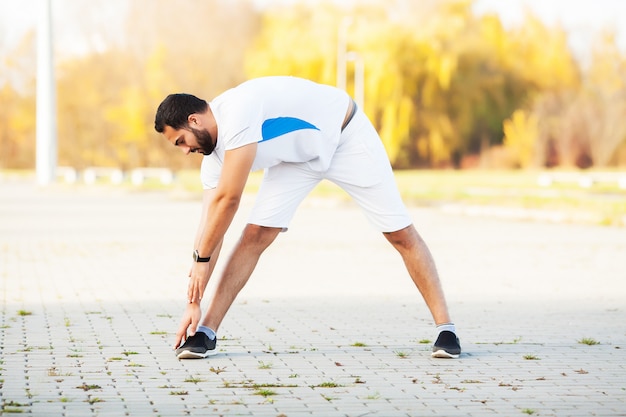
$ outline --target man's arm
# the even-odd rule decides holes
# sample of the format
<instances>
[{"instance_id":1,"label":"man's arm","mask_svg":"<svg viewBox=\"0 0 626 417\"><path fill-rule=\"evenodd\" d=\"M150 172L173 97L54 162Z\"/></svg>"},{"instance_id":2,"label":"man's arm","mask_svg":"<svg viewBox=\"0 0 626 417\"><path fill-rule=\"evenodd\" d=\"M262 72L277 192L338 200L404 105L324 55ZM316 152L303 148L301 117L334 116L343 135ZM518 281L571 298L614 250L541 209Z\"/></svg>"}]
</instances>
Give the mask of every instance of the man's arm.
<instances>
[{"instance_id":1,"label":"man's arm","mask_svg":"<svg viewBox=\"0 0 626 417\"><path fill-rule=\"evenodd\" d=\"M182 318L176 336L174 345L174 349L178 348L185 339L188 331L190 335L194 335L201 317L201 313L199 300L194 303L188 303L185 313ZM208 189L203 192L202 210L198 227L194 241L194 248L198 247L200 239L206 227L207 220L210 216L209 209L211 203L215 196L215 189ZM221 240L211 255L211 260L208 264L207 283L214 270L221 248L223 240ZM194 266L193 263L189 273L191 279ZM190 288L192 280L190 279Z\"/></svg>"},{"instance_id":2,"label":"man's arm","mask_svg":"<svg viewBox=\"0 0 626 417\"><path fill-rule=\"evenodd\" d=\"M257 144L253 143L233 150L226 151L219 183L216 188L208 198L208 206L205 212L206 217L203 222L204 227L199 231L196 248L201 257L208 257L217 250L237 211L246 182L256 154ZM209 279L213 263L213 259L208 263L194 263L192 267L188 292L188 298L190 302L200 302Z\"/></svg>"},{"instance_id":3,"label":"man's arm","mask_svg":"<svg viewBox=\"0 0 626 417\"><path fill-rule=\"evenodd\" d=\"M206 225L207 220L209 216L209 208L213 199L215 196L215 188L204 190L203 194L201 214L199 223L195 237L193 247L194 249L199 247L200 240ZM214 251L210 255L211 259L209 271L209 277L211 276L215 267L221 250L223 238L219 243ZM191 277L191 269L188 276Z\"/></svg>"}]
</instances>

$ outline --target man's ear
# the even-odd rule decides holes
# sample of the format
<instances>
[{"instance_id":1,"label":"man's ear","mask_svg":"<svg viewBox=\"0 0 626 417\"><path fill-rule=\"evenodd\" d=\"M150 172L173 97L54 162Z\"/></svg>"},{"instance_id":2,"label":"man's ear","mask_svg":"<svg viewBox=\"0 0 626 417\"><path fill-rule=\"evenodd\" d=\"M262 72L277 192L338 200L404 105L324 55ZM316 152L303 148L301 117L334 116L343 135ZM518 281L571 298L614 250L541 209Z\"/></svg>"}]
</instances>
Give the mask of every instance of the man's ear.
<instances>
[{"instance_id":1,"label":"man's ear","mask_svg":"<svg viewBox=\"0 0 626 417\"><path fill-rule=\"evenodd\" d=\"M188 123L191 127L192 124L199 127L201 126L201 123L199 115L197 113L193 113L188 116Z\"/></svg>"}]
</instances>

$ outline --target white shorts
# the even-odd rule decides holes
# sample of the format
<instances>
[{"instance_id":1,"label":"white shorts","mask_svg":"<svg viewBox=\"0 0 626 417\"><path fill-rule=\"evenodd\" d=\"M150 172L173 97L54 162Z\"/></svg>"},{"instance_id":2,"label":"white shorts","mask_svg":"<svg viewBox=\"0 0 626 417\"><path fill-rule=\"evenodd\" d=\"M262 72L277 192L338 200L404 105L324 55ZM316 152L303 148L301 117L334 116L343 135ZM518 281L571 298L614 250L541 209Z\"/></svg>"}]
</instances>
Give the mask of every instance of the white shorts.
<instances>
[{"instance_id":1,"label":"white shorts","mask_svg":"<svg viewBox=\"0 0 626 417\"><path fill-rule=\"evenodd\" d=\"M326 179L336 184L350 195L364 211L369 222L380 232L392 232L403 229L412 223L398 190L389 160L378 134L365 114L359 109L341 134L338 146L328 170L324 172L315 171L306 163L281 163L266 170L253 208L250 216L249 223L262 226L287 229L300 203L321 180Z\"/></svg>"}]
</instances>

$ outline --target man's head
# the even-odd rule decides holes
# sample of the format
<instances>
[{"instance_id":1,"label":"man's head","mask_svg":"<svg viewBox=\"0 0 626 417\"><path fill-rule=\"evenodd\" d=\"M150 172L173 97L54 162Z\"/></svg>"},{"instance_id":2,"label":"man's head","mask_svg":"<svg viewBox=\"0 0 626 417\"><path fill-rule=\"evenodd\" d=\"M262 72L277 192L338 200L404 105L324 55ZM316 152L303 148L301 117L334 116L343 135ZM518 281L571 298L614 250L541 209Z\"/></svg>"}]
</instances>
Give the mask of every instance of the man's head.
<instances>
[{"instance_id":1,"label":"man's head","mask_svg":"<svg viewBox=\"0 0 626 417\"><path fill-rule=\"evenodd\" d=\"M165 136L167 140L176 146L179 146L185 153L194 152L198 152L208 155L215 149L215 142L209 132L210 123L206 119L208 111L208 105L206 101L190 94L180 94L171 94L165 98L158 108L155 117L155 130Z\"/></svg>"}]
</instances>

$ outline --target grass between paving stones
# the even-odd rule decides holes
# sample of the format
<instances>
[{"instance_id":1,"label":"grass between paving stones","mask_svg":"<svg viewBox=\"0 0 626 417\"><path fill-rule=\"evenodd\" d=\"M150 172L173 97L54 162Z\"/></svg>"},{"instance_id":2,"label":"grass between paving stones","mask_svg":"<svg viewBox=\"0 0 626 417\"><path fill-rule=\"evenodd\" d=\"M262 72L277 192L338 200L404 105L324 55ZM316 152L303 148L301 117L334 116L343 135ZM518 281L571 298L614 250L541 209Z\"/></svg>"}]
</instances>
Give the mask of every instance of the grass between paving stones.
<instances>
[{"instance_id":1,"label":"grass between paving stones","mask_svg":"<svg viewBox=\"0 0 626 417\"><path fill-rule=\"evenodd\" d=\"M529 354L527 354L522 357L526 360L540 360L540 358L535 355Z\"/></svg>"},{"instance_id":2,"label":"grass between paving stones","mask_svg":"<svg viewBox=\"0 0 626 417\"><path fill-rule=\"evenodd\" d=\"M260 384L252 380L248 380L237 382L224 380L221 388L241 388L259 390L259 389L280 388L296 388L300 386L293 384L264 383Z\"/></svg>"},{"instance_id":3,"label":"grass between paving stones","mask_svg":"<svg viewBox=\"0 0 626 417\"><path fill-rule=\"evenodd\" d=\"M76 388L81 389L85 391L88 391L97 389L101 389L101 386L100 386L96 384L88 384L84 383L81 385L76 387Z\"/></svg>"},{"instance_id":4,"label":"grass between paving stones","mask_svg":"<svg viewBox=\"0 0 626 417\"><path fill-rule=\"evenodd\" d=\"M227 381L223 381L222 388L226 388L230 389L235 388L240 388L249 389L253 391L252 395L258 395L264 397L268 400L273 402L270 397L275 396L280 394L272 389L275 388L296 388L299 386L295 384L287 384L265 383L262 384L254 382L253 380L247 380L239 382Z\"/></svg>"},{"instance_id":5,"label":"grass between paving stones","mask_svg":"<svg viewBox=\"0 0 626 417\"><path fill-rule=\"evenodd\" d=\"M581 339L577 342L580 344L583 344L591 346L600 344L600 342L592 338L586 338L586 337Z\"/></svg>"},{"instance_id":6,"label":"grass between paving stones","mask_svg":"<svg viewBox=\"0 0 626 417\"><path fill-rule=\"evenodd\" d=\"M277 393L271 390L266 388L261 388L263 389L259 389L254 392L254 395L259 395L265 397L276 395L277 395Z\"/></svg>"},{"instance_id":7,"label":"grass between paving stones","mask_svg":"<svg viewBox=\"0 0 626 417\"><path fill-rule=\"evenodd\" d=\"M201 382L205 382L207 380L199 377L189 377L185 379L184 382L187 382L197 384Z\"/></svg>"},{"instance_id":8,"label":"grass between paving stones","mask_svg":"<svg viewBox=\"0 0 626 417\"><path fill-rule=\"evenodd\" d=\"M319 384L315 385L311 385L310 388L336 388L341 387L343 386L334 382L330 381L331 382L323 382Z\"/></svg>"},{"instance_id":9,"label":"grass between paving stones","mask_svg":"<svg viewBox=\"0 0 626 417\"><path fill-rule=\"evenodd\" d=\"M474 342L477 344L492 344L496 346L501 345L508 345L517 344L521 342L522 338L521 336L518 337L509 342L504 341L496 342ZM542 343L528 343L531 344L535 345L539 345Z\"/></svg>"},{"instance_id":10,"label":"grass between paving stones","mask_svg":"<svg viewBox=\"0 0 626 417\"><path fill-rule=\"evenodd\" d=\"M130 362L124 366L129 367L145 367L145 365L139 364L134 362Z\"/></svg>"},{"instance_id":11,"label":"grass between paving stones","mask_svg":"<svg viewBox=\"0 0 626 417\"><path fill-rule=\"evenodd\" d=\"M88 404L92 405L96 403L104 402L106 401L98 397L90 397L84 402L90 403Z\"/></svg>"},{"instance_id":12,"label":"grass between paving stones","mask_svg":"<svg viewBox=\"0 0 626 417\"><path fill-rule=\"evenodd\" d=\"M20 403L15 401L9 400L11 401L5 401L2 403L2 407L0 409L0 414L5 413L23 413L26 411L21 408L25 407L29 407L31 405L26 403Z\"/></svg>"},{"instance_id":13,"label":"grass between paving stones","mask_svg":"<svg viewBox=\"0 0 626 417\"><path fill-rule=\"evenodd\" d=\"M211 367L209 370L217 375L221 374L219 373L225 372L226 368L215 367Z\"/></svg>"},{"instance_id":14,"label":"grass between paving stones","mask_svg":"<svg viewBox=\"0 0 626 417\"><path fill-rule=\"evenodd\" d=\"M67 376L71 376L74 375L70 372L63 372L59 369L53 366L53 367L48 368L47 373L48 376L55 377Z\"/></svg>"}]
</instances>

